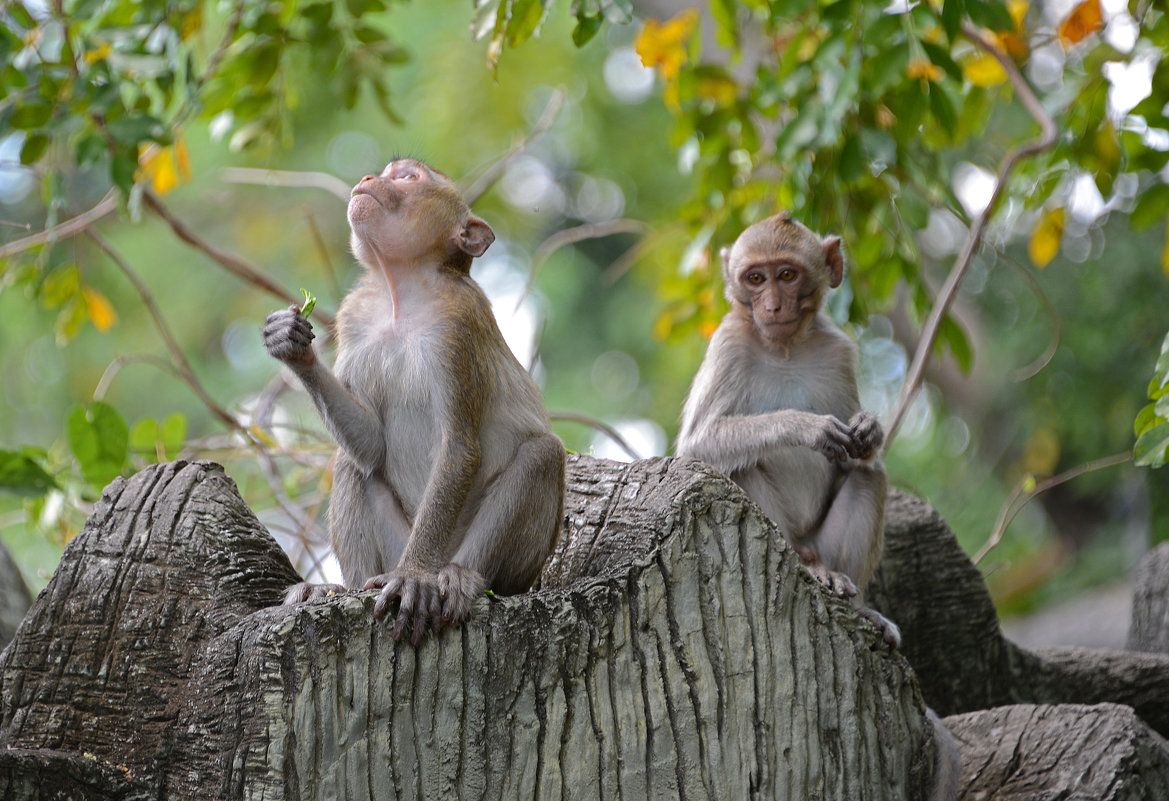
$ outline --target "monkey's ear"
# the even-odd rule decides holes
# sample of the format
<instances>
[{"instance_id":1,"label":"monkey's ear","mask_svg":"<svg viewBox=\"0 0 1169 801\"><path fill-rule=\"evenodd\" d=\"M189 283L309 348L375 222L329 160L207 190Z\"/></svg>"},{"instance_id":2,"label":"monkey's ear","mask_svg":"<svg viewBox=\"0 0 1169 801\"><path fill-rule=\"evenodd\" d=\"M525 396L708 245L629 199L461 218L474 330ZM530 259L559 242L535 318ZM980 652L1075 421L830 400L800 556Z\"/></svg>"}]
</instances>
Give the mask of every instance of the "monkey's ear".
<instances>
[{"instance_id":1,"label":"monkey's ear","mask_svg":"<svg viewBox=\"0 0 1169 801\"><path fill-rule=\"evenodd\" d=\"M837 236L831 236L824 240L823 248L826 265L828 269L829 283L832 288L838 287L842 281L843 273L843 258L841 250L841 239Z\"/></svg>"},{"instance_id":2,"label":"monkey's ear","mask_svg":"<svg viewBox=\"0 0 1169 801\"><path fill-rule=\"evenodd\" d=\"M468 214L455 237L456 243L461 250L473 257L480 257L495 240L495 235L487 223L473 214Z\"/></svg>"},{"instance_id":3,"label":"monkey's ear","mask_svg":"<svg viewBox=\"0 0 1169 801\"><path fill-rule=\"evenodd\" d=\"M726 246L720 248L719 253L722 263L724 276L729 277L730 262L731 248Z\"/></svg>"}]
</instances>

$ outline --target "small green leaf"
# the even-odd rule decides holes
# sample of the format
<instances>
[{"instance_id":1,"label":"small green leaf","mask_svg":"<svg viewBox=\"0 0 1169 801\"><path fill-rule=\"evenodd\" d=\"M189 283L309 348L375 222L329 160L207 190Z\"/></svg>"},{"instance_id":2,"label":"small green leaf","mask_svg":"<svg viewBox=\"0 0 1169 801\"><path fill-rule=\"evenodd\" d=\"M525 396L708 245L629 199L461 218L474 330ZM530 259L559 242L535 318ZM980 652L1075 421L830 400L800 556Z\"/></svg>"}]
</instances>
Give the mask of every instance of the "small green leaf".
<instances>
[{"instance_id":1,"label":"small green leaf","mask_svg":"<svg viewBox=\"0 0 1169 801\"><path fill-rule=\"evenodd\" d=\"M579 16L575 27L572 34L572 39L575 46L579 48L584 46L587 42L591 40L600 29L603 19L601 16L592 17L584 16Z\"/></svg>"},{"instance_id":2,"label":"small green leaf","mask_svg":"<svg viewBox=\"0 0 1169 801\"><path fill-rule=\"evenodd\" d=\"M125 465L129 448L129 430L121 416L111 405L95 400L89 407L74 407L68 418L66 428L67 438L70 448L80 464L83 476L94 486L103 487L119 475Z\"/></svg>"},{"instance_id":3,"label":"small green leaf","mask_svg":"<svg viewBox=\"0 0 1169 801\"><path fill-rule=\"evenodd\" d=\"M50 143L49 137L40 133L33 133L26 137L21 147L20 154L20 160L23 165L31 165L39 161L46 151Z\"/></svg>"},{"instance_id":4,"label":"small green leaf","mask_svg":"<svg viewBox=\"0 0 1169 801\"><path fill-rule=\"evenodd\" d=\"M1158 184L1144 193L1137 202L1130 216L1130 223L1134 229L1141 230L1149 227L1163 220L1169 210L1169 184Z\"/></svg>"},{"instance_id":5,"label":"small green leaf","mask_svg":"<svg viewBox=\"0 0 1169 801\"><path fill-rule=\"evenodd\" d=\"M60 488L55 480L33 456L30 448L20 452L0 450L0 490L19 495L42 495L50 490Z\"/></svg>"},{"instance_id":6,"label":"small green leaf","mask_svg":"<svg viewBox=\"0 0 1169 801\"><path fill-rule=\"evenodd\" d=\"M299 311L300 315L308 319L310 316L317 302L317 298L313 293L302 287L300 291L304 297L304 302Z\"/></svg>"},{"instance_id":7,"label":"small green leaf","mask_svg":"<svg viewBox=\"0 0 1169 801\"><path fill-rule=\"evenodd\" d=\"M1169 455L1169 423L1164 423L1150 429L1137 439L1134 449L1134 465L1156 468L1164 466Z\"/></svg>"}]
</instances>

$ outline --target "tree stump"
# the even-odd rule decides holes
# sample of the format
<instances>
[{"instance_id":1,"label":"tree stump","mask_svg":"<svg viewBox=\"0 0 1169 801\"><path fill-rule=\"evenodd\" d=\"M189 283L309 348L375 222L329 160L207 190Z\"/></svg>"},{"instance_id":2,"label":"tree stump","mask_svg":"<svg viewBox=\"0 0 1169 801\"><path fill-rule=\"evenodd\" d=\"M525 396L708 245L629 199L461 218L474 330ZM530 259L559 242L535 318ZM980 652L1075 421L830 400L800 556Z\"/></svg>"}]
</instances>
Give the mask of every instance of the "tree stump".
<instances>
[{"instance_id":1,"label":"tree stump","mask_svg":"<svg viewBox=\"0 0 1169 801\"><path fill-rule=\"evenodd\" d=\"M963 756L962 801L984 801L988 799L1025 799L1029 801L1061 801L1068 798L1096 801L1161 801L1169 797L1169 742L1151 730L1129 707L1112 704L1090 706L1069 704L1054 706L1016 705L952 716L946 721L960 743Z\"/></svg>"},{"instance_id":2,"label":"tree stump","mask_svg":"<svg viewBox=\"0 0 1169 801\"><path fill-rule=\"evenodd\" d=\"M1132 620L1127 646L1132 650L1169 654L1169 541L1159 546L1144 557L1138 570L1134 593Z\"/></svg>"},{"instance_id":3,"label":"tree stump","mask_svg":"<svg viewBox=\"0 0 1169 801\"><path fill-rule=\"evenodd\" d=\"M921 500L893 489L887 503L885 552L868 591L869 601L902 627L903 652L916 671L925 701L940 714L947 715L1016 704L1078 704L1121 703L1132 707L1145 723L1164 736L1169 736L1169 655L1076 648L1045 649L1033 652L1010 643L1003 635L983 579L941 517Z\"/></svg>"},{"instance_id":4,"label":"tree stump","mask_svg":"<svg viewBox=\"0 0 1169 801\"><path fill-rule=\"evenodd\" d=\"M278 606L282 589L299 578L216 464L183 462L154 467L110 486L0 660L0 796L9 799L265 798L676 799L772 798L922 799L932 772L932 734L912 670L848 604L832 597L805 572L776 530L732 483L697 462L661 458L627 465L571 456L565 532L536 592L479 600L466 624L425 640L419 648L395 642L371 615L374 593L351 593L295 607Z\"/></svg>"},{"instance_id":5,"label":"tree stump","mask_svg":"<svg viewBox=\"0 0 1169 801\"><path fill-rule=\"evenodd\" d=\"M19 569L2 543L0 543L0 652L13 637L18 626L31 604L31 596Z\"/></svg>"}]
</instances>

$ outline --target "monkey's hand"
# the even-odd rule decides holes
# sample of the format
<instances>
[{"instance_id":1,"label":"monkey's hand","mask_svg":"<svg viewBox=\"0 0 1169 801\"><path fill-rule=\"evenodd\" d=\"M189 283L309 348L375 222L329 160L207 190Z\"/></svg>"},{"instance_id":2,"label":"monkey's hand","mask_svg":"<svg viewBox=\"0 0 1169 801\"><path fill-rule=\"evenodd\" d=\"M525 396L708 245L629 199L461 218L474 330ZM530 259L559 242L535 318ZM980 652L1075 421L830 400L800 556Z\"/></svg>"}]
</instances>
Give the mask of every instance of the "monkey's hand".
<instances>
[{"instance_id":1,"label":"monkey's hand","mask_svg":"<svg viewBox=\"0 0 1169 801\"><path fill-rule=\"evenodd\" d=\"M409 628L411 643L417 647L428 627L436 634L444 622L453 626L465 619L473 602L486 586L486 581L477 572L449 562L436 573L406 568L397 568L389 573L371 578L365 582L364 589L381 589L373 613L375 618L381 620L397 599L397 613L392 635L395 640L400 640Z\"/></svg>"},{"instance_id":2,"label":"monkey's hand","mask_svg":"<svg viewBox=\"0 0 1169 801\"><path fill-rule=\"evenodd\" d=\"M299 313L299 306L293 305L285 309L275 311L267 316L263 329L264 343L270 355L293 368L301 368L311 366L315 361L315 353L311 343L315 336L311 323Z\"/></svg>"},{"instance_id":3,"label":"monkey's hand","mask_svg":"<svg viewBox=\"0 0 1169 801\"><path fill-rule=\"evenodd\" d=\"M846 461L850 454L852 436L848 425L833 415L821 415L804 412L805 418L798 424L803 433L801 444L824 455L831 462L837 463Z\"/></svg>"},{"instance_id":4,"label":"monkey's hand","mask_svg":"<svg viewBox=\"0 0 1169 801\"><path fill-rule=\"evenodd\" d=\"M857 610L859 615L870 621L880 632L884 641L896 648L901 645L901 633L897 624L875 610L868 607L861 607Z\"/></svg>"},{"instance_id":5,"label":"monkey's hand","mask_svg":"<svg viewBox=\"0 0 1169 801\"><path fill-rule=\"evenodd\" d=\"M876 417L869 413L862 411L853 416L849 423L850 444L848 448L849 454L853 459L866 460L871 458L881 446L884 440L884 432Z\"/></svg>"},{"instance_id":6,"label":"monkey's hand","mask_svg":"<svg viewBox=\"0 0 1169 801\"><path fill-rule=\"evenodd\" d=\"M807 546L793 545L793 548L799 556L803 564L811 575L838 597L855 597L858 593L858 589L854 583L847 575L830 569L821 562L817 553Z\"/></svg>"},{"instance_id":7,"label":"monkey's hand","mask_svg":"<svg viewBox=\"0 0 1169 801\"><path fill-rule=\"evenodd\" d=\"M303 582L292 586L287 590L283 601L283 605L291 605L327 597L344 593L348 590L343 586L338 584L315 584Z\"/></svg>"}]
</instances>

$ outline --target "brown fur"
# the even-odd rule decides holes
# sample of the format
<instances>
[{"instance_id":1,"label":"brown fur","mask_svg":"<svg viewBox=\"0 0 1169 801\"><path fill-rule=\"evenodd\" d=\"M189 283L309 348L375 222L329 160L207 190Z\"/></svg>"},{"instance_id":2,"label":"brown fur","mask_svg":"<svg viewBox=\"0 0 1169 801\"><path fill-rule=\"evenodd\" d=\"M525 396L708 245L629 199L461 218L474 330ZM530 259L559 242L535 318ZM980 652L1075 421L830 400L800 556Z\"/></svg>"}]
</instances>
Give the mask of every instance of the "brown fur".
<instances>
[{"instance_id":1,"label":"brown fur","mask_svg":"<svg viewBox=\"0 0 1169 801\"><path fill-rule=\"evenodd\" d=\"M426 629L462 620L484 587L503 594L526 591L535 580L559 533L564 491L564 448L551 433L538 389L505 344L485 296L468 274L472 258L482 254L495 238L489 227L468 209L451 181L437 170L414 160L397 160L378 176L367 176L355 187L349 210L353 250L368 271L343 302L337 318L339 338L335 374L317 361L311 347L311 325L292 308L269 315L264 338L270 353L294 369L339 445L330 508L331 540L348 586L380 590L374 612L379 619L396 605L395 639L409 629L416 645ZM340 589L326 585L296 585L285 601L296 602Z\"/></svg>"}]
</instances>

